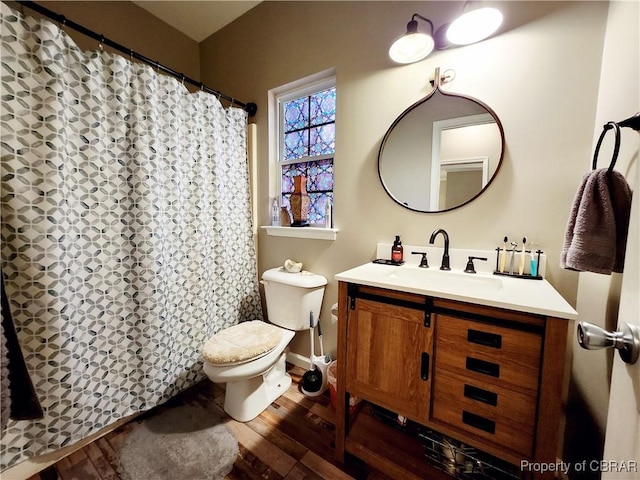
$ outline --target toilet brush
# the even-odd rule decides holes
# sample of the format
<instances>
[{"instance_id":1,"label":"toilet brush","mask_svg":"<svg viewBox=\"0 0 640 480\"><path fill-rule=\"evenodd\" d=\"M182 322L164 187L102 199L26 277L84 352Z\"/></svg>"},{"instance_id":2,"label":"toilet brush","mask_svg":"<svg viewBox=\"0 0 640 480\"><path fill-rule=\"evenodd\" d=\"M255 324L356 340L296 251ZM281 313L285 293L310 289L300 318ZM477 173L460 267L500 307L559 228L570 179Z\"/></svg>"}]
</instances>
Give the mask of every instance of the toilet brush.
<instances>
[{"instance_id":1,"label":"toilet brush","mask_svg":"<svg viewBox=\"0 0 640 480\"><path fill-rule=\"evenodd\" d=\"M303 393L314 394L321 390L323 384L322 373L317 369L314 361L315 357L314 352L314 331L315 329L313 316L313 312L310 312L310 337L311 341L310 348L311 353L310 356L310 369L306 372L304 374L302 378L302 389Z\"/></svg>"},{"instance_id":2,"label":"toilet brush","mask_svg":"<svg viewBox=\"0 0 640 480\"><path fill-rule=\"evenodd\" d=\"M331 362L331 357L329 354L325 355L323 345L323 339L321 325L320 321L318 321L317 326L318 330L318 334L320 349L320 357L321 361L327 364Z\"/></svg>"}]
</instances>

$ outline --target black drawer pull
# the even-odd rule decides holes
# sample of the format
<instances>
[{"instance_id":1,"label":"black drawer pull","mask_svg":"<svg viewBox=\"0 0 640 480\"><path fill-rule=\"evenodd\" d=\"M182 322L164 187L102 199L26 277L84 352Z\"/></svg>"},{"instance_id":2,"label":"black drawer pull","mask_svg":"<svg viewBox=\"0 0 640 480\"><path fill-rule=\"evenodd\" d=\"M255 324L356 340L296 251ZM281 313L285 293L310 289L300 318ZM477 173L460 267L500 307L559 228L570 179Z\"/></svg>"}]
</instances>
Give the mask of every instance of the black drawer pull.
<instances>
[{"instance_id":1,"label":"black drawer pull","mask_svg":"<svg viewBox=\"0 0 640 480\"><path fill-rule=\"evenodd\" d=\"M493 406L497 406L498 395L496 393L476 387L466 384L464 386L464 396L468 398L482 402Z\"/></svg>"},{"instance_id":2,"label":"black drawer pull","mask_svg":"<svg viewBox=\"0 0 640 480\"><path fill-rule=\"evenodd\" d=\"M467 335L467 339L469 342L489 347L494 348L500 349L502 342L502 336L498 334L495 334L472 329L468 329Z\"/></svg>"},{"instance_id":3,"label":"black drawer pull","mask_svg":"<svg viewBox=\"0 0 640 480\"><path fill-rule=\"evenodd\" d=\"M500 374L500 366L494 363L481 360L470 357L466 357L466 369L479 373L499 378Z\"/></svg>"},{"instance_id":4,"label":"black drawer pull","mask_svg":"<svg viewBox=\"0 0 640 480\"><path fill-rule=\"evenodd\" d=\"M425 381L429 380L429 369L430 357L428 353L423 352L421 356L421 379Z\"/></svg>"},{"instance_id":5,"label":"black drawer pull","mask_svg":"<svg viewBox=\"0 0 640 480\"><path fill-rule=\"evenodd\" d=\"M462 422L473 427L481 430L491 434L495 434L495 422L475 414L463 410L462 415Z\"/></svg>"}]
</instances>

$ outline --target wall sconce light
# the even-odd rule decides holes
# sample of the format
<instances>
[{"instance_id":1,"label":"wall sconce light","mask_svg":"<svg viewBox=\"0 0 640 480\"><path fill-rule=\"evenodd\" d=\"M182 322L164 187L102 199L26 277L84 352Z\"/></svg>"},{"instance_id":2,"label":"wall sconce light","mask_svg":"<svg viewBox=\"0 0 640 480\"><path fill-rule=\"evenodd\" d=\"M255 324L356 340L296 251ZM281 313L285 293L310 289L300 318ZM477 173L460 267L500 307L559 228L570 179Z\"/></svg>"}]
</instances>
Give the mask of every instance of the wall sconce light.
<instances>
[{"instance_id":1,"label":"wall sconce light","mask_svg":"<svg viewBox=\"0 0 640 480\"><path fill-rule=\"evenodd\" d=\"M396 40L389 50L389 56L394 62L403 64L414 63L427 57L434 48L440 50L448 48L453 45L466 45L478 42L492 35L501 25L503 18L502 14L497 8L484 7L468 11L450 23L444 24L434 33L433 23L428 19L416 13L412 17L411 21L407 25L407 33ZM431 35L418 32L418 24L416 17L428 23L431 29Z\"/></svg>"},{"instance_id":2,"label":"wall sconce light","mask_svg":"<svg viewBox=\"0 0 640 480\"><path fill-rule=\"evenodd\" d=\"M389 56L394 62L404 64L413 63L427 57L433 49L435 44L433 37L433 23L428 19L416 13L412 17L411 21L407 25L407 31L405 34L394 41L389 50ZM426 22L430 25L431 31L430 35L418 32L418 23L416 17Z\"/></svg>"},{"instance_id":3,"label":"wall sconce light","mask_svg":"<svg viewBox=\"0 0 640 480\"><path fill-rule=\"evenodd\" d=\"M446 30L446 38L451 44L458 45L466 45L478 42L487 38L495 32L500 26L503 20L503 15L498 9L489 7L485 7L467 11L451 23Z\"/></svg>"}]
</instances>

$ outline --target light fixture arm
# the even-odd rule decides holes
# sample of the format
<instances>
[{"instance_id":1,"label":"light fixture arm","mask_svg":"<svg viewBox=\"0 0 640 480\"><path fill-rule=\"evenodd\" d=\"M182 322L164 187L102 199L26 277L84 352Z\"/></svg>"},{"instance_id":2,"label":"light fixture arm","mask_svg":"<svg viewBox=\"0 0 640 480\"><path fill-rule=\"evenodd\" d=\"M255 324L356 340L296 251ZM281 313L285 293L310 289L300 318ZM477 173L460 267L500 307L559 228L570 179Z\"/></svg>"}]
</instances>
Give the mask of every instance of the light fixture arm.
<instances>
[{"instance_id":1,"label":"light fixture arm","mask_svg":"<svg viewBox=\"0 0 640 480\"><path fill-rule=\"evenodd\" d=\"M417 13L413 13L411 20L407 25L407 30L409 34L410 30L413 33L417 32L417 22L416 18L418 18L426 22L430 25L431 32L431 36L433 36L434 30L434 26L431 20Z\"/></svg>"}]
</instances>

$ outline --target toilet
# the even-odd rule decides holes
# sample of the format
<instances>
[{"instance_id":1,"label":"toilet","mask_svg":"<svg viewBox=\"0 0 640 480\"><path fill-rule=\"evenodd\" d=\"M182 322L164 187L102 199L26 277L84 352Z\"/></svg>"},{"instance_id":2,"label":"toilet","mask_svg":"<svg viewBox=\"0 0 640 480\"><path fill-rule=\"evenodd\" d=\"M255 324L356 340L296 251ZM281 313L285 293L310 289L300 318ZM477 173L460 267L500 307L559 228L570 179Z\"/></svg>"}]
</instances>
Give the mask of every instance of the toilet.
<instances>
[{"instance_id":1,"label":"toilet","mask_svg":"<svg viewBox=\"0 0 640 480\"><path fill-rule=\"evenodd\" d=\"M291 274L281 267L264 271L262 278L269 322L257 320L243 322L218 332L203 344L204 372L213 383L226 383L224 411L237 421L246 422L256 417L291 386L292 380L286 371L285 360L285 350L297 331L309 330L311 315L315 324L318 319L327 281L325 277L305 271Z\"/></svg>"}]
</instances>

